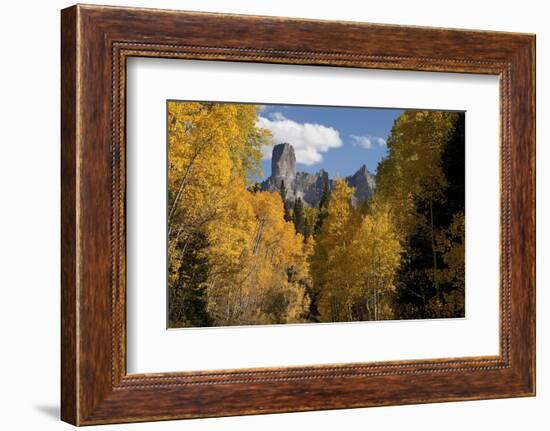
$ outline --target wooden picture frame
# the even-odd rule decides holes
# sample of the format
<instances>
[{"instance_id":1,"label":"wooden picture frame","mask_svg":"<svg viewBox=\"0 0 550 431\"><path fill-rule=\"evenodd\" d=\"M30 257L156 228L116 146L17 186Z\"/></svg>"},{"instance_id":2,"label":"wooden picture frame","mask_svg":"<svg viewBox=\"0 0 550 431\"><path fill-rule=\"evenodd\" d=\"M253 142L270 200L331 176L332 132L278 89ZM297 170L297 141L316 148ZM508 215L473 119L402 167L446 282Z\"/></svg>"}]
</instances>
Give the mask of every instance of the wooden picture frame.
<instances>
[{"instance_id":1,"label":"wooden picture frame","mask_svg":"<svg viewBox=\"0 0 550 431\"><path fill-rule=\"evenodd\" d=\"M360 407L525 396L535 395L535 35L385 25L79 5L62 10L61 42L62 232L61 418L66 422L81 425ZM125 135L126 59L135 56L403 70L491 74L500 76L501 197L500 326L500 355L492 357L474 357L337 365L128 375L126 371L125 328Z\"/></svg>"}]
</instances>

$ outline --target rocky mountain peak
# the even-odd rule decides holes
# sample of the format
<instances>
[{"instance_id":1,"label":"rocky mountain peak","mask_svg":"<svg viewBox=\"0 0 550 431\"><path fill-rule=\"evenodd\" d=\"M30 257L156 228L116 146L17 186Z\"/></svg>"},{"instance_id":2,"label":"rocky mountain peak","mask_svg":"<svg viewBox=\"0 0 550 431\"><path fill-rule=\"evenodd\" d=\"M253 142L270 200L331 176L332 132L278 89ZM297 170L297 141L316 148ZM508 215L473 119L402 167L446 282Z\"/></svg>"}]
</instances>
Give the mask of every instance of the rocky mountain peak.
<instances>
[{"instance_id":1,"label":"rocky mountain peak","mask_svg":"<svg viewBox=\"0 0 550 431\"><path fill-rule=\"evenodd\" d=\"M301 198L306 205L311 206L318 206L323 194L326 184L332 190L335 185L334 180L330 179L327 172L323 169L313 174L302 172L296 172L296 159L294 149L292 145L288 143L281 143L273 147L271 164L272 168L271 175L267 180L262 183L262 189L266 190L279 192L283 183L286 190L286 198L291 201ZM375 178L368 170L367 165L362 165L360 169L351 176L345 178L348 184L356 189L352 202L354 206L370 198L375 187Z\"/></svg>"},{"instance_id":2,"label":"rocky mountain peak","mask_svg":"<svg viewBox=\"0 0 550 431\"><path fill-rule=\"evenodd\" d=\"M358 171L351 176L346 178L347 184L356 189L354 197L354 204L357 204L370 198L375 187L375 177L368 170L367 166L363 165Z\"/></svg>"},{"instance_id":3,"label":"rocky mountain peak","mask_svg":"<svg viewBox=\"0 0 550 431\"><path fill-rule=\"evenodd\" d=\"M287 143L282 143L274 146L272 151L271 172L271 176L269 180L271 187L279 191L283 182L289 198L294 198L293 191L295 186L296 170L296 159L293 146Z\"/></svg>"},{"instance_id":4,"label":"rocky mountain peak","mask_svg":"<svg viewBox=\"0 0 550 431\"><path fill-rule=\"evenodd\" d=\"M296 172L296 159L294 150L293 146L287 143L283 143L274 146L272 153L272 177L280 177L295 176Z\"/></svg>"}]
</instances>

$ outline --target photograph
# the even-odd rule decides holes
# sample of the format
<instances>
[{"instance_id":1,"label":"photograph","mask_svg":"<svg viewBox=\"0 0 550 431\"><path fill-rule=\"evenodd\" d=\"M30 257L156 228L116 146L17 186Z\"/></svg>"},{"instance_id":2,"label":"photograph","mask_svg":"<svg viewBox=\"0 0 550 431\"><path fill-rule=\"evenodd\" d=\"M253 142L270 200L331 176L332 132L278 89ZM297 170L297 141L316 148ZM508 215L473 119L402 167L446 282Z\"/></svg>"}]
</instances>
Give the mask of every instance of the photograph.
<instances>
[{"instance_id":1,"label":"photograph","mask_svg":"<svg viewBox=\"0 0 550 431\"><path fill-rule=\"evenodd\" d=\"M178 328L464 318L465 314L465 111L386 108L168 100L166 105L167 131L167 328Z\"/></svg>"},{"instance_id":2,"label":"photograph","mask_svg":"<svg viewBox=\"0 0 550 431\"><path fill-rule=\"evenodd\" d=\"M550 163L550 9L543 1L506 2L467 0L446 5L440 1L312 2L289 0L108 0L99 4L33 0L3 2L1 32L3 43L0 179L3 209L0 213L2 368L0 431L62 431L92 426L89 431L369 431L473 431L486 425L497 431L550 431L550 264Z\"/></svg>"}]
</instances>

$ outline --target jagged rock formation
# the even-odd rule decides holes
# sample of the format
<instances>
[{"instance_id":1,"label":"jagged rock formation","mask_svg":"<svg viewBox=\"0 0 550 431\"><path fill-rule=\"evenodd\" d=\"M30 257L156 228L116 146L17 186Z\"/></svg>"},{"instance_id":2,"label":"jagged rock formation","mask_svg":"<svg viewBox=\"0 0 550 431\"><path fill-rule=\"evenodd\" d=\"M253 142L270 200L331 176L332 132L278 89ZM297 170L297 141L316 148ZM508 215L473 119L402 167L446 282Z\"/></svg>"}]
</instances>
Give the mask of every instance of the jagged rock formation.
<instances>
[{"instance_id":1,"label":"jagged rock formation","mask_svg":"<svg viewBox=\"0 0 550 431\"><path fill-rule=\"evenodd\" d=\"M325 184L328 184L329 188L333 190L335 184L334 180L329 178L328 173L323 169L316 173L312 174L301 172L296 173L296 160L293 146L287 143L283 143L274 146L272 154L272 160L271 164L272 168L271 175L267 180L262 183L262 189L279 192L283 183L286 190L286 196L288 200L292 202L300 197L307 206L318 206L323 194ZM355 188L355 193L352 202L354 206L370 198L375 187L375 177L370 173L364 164L356 173L351 176L344 178L350 186Z\"/></svg>"},{"instance_id":2,"label":"jagged rock formation","mask_svg":"<svg viewBox=\"0 0 550 431\"><path fill-rule=\"evenodd\" d=\"M307 205L314 206L318 205L322 197L325 186L328 182L329 187L332 187L332 181L329 179L328 174L325 170L321 169L320 171L314 174L310 174L301 172L297 173L296 180L296 186L294 192L294 198L301 198Z\"/></svg>"},{"instance_id":3,"label":"jagged rock formation","mask_svg":"<svg viewBox=\"0 0 550 431\"><path fill-rule=\"evenodd\" d=\"M348 185L355 188L355 191L352 203L354 205L356 205L367 200L371 197L373 191L376 185L374 176L370 173L365 164L354 174L346 178Z\"/></svg>"},{"instance_id":4,"label":"jagged rock formation","mask_svg":"<svg viewBox=\"0 0 550 431\"><path fill-rule=\"evenodd\" d=\"M275 145L272 151L271 170L271 177L268 179L270 191L279 191L283 182L287 192L287 198L293 200L295 197L296 167L296 161L294 149L289 143L282 143L284 144Z\"/></svg>"}]
</instances>

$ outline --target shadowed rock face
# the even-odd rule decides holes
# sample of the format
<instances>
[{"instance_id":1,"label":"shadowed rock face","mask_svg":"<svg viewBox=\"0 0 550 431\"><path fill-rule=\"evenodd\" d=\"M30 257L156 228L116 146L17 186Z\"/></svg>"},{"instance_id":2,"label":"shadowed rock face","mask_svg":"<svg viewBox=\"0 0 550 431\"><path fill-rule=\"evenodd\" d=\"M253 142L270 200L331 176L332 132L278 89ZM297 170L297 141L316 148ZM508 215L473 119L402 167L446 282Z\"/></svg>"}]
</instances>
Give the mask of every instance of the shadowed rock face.
<instances>
[{"instance_id":1,"label":"shadowed rock face","mask_svg":"<svg viewBox=\"0 0 550 431\"><path fill-rule=\"evenodd\" d=\"M370 173L365 164L354 174L346 178L348 185L355 188L354 199L353 197L352 204L356 205L367 200L371 198L374 189L376 185L374 176Z\"/></svg>"},{"instance_id":2,"label":"shadowed rock face","mask_svg":"<svg viewBox=\"0 0 550 431\"><path fill-rule=\"evenodd\" d=\"M328 173L322 169L318 173L312 174L301 172L296 173L296 160L293 146L287 143L283 143L274 146L272 154L272 174L267 180L262 183L262 189L274 192L279 192L283 183L286 189L286 196L288 200L293 201L297 198L301 198L307 206L318 206L323 194L324 186L328 183L329 188L333 189L335 185L335 181L329 178ZM351 204L356 205L370 198L375 187L375 177L370 173L364 164L356 173L351 176L345 178L348 184L356 189Z\"/></svg>"},{"instance_id":3,"label":"shadowed rock face","mask_svg":"<svg viewBox=\"0 0 550 431\"><path fill-rule=\"evenodd\" d=\"M301 172L297 173L296 179L295 198L301 198L308 206L318 206L319 203L322 197L325 186L328 183L331 188L331 181L328 176L327 172L322 169L320 171L314 174L310 174Z\"/></svg>"}]
</instances>

